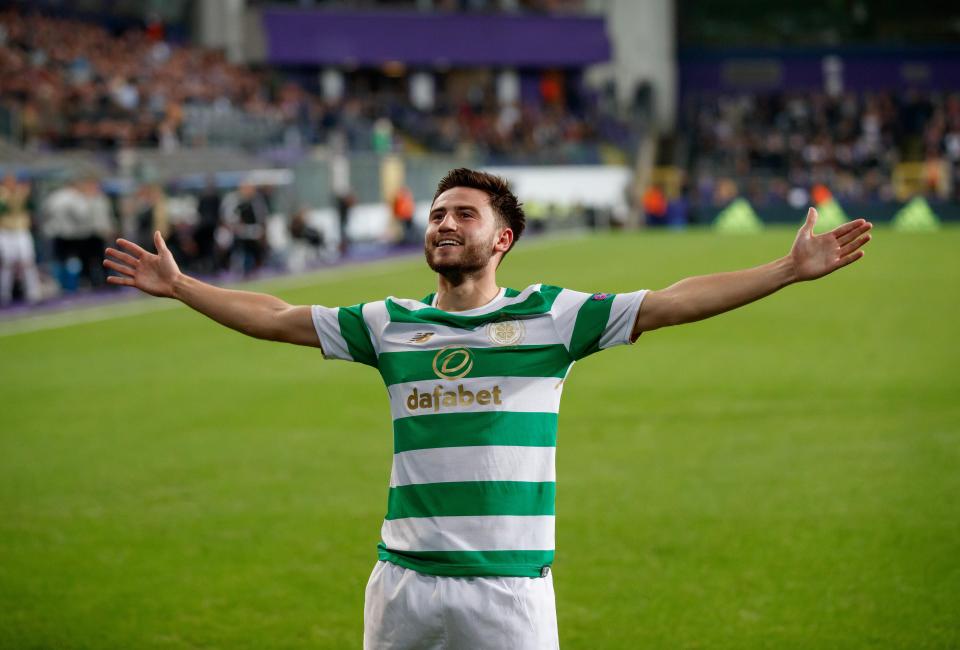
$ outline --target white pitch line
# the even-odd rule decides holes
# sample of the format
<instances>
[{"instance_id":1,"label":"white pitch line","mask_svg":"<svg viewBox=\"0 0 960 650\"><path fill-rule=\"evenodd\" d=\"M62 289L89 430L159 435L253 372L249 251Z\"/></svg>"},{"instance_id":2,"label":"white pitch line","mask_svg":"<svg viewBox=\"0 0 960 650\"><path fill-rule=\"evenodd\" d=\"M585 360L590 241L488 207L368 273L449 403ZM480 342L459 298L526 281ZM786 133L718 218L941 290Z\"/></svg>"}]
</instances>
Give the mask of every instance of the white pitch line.
<instances>
[{"instance_id":1,"label":"white pitch line","mask_svg":"<svg viewBox=\"0 0 960 650\"><path fill-rule=\"evenodd\" d=\"M141 295L118 303L77 308L55 313L23 317L0 323L0 338L79 325L176 309L184 306L180 302L169 299L160 299ZM341 267L328 268L301 274L273 279L229 284L226 288L244 289L279 290L294 289L337 282L350 278L373 277L394 272L398 262L406 263L422 258L422 251L387 259ZM571 240L572 236L564 234L539 238L526 246L524 250L545 247Z\"/></svg>"}]
</instances>

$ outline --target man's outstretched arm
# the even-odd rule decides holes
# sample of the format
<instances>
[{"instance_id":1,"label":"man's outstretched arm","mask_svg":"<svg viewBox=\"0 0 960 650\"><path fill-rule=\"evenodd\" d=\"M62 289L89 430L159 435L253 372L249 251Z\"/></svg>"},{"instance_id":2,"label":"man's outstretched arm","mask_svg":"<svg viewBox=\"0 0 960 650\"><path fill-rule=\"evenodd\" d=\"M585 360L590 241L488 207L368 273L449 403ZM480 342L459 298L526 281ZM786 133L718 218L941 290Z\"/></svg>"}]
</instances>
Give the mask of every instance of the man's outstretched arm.
<instances>
[{"instance_id":1,"label":"man's outstretched arm","mask_svg":"<svg viewBox=\"0 0 960 650\"><path fill-rule=\"evenodd\" d=\"M830 232L820 235L812 234L817 215L815 208L809 209L806 221L800 229L789 254L775 261L750 269L687 278L664 289L649 292L644 299L634 325L633 336L634 340L642 332L704 319L744 305L766 296L794 282L812 280L826 275L861 258L865 252L860 248L870 240L871 223L860 219L842 225Z\"/></svg>"},{"instance_id":2,"label":"man's outstretched arm","mask_svg":"<svg viewBox=\"0 0 960 650\"><path fill-rule=\"evenodd\" d=\"M120 274L106 278L109 283L135 287L151 295L177 299L199 312L226 326L253 337L316 347L320 347L309 306L293 306L275 297L264 294L218 288L181 273L161 234L156 231L154 238L157 254L150 253L136 244L124 239L117 239L119 249L107 248L103 266Z\"/></svg>"}]
</instances>

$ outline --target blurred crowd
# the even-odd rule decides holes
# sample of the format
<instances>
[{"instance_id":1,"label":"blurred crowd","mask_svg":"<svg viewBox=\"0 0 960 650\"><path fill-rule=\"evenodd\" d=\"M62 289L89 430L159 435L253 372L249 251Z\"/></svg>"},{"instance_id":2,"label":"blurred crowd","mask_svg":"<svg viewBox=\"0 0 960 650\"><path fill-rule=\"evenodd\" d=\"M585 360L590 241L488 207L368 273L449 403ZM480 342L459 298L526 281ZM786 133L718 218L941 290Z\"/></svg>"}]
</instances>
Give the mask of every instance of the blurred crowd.
<instances>
[{"instance_id":1,"label":"blurred crowd","mask_svg":"<svg viewBox=\"0 0 960 650\"><path fill-rule=\"evenodd\" d=\"M435 110L429 113L400 108L395 114L397 125L430 150L480 158L491 164L507 162L544 163L600 163L599 142L624 150L630 139L628 124L616 116L614 110L602 108L613 105L614 101L581 101L578 94L565 92L563 79L556 75L545 74L539 85L537 102L500 104L489 90L477 86L464 101L458 103L440 102Z\"/></svg>"},{"instance_id":2,"label":"blurred crowd","mask_svg":"<svg viewBox=\"0 0 960 650\"><path fill-rule=\"evenodd\" d=\"M709 195L728 192L731 179L738 180L752 201L761 204L773 200L788 200L791 190L821 184L829 186L837 199L857 201L888 201L894 198L893 175L896 164L905 160L923 160L925 189L932 192L947 187L960 199L960 95L913 92L900 94L890 92L860 94L795 93L770 95L704 96L689 98L683 114L685 130L690 140L689 161L694 189L706 199Z\"/></svg>"},{"instance_id":3,"label":"blurred crowd","mask_svg":"<svg viewBox=\"0 0 960 650\"><path fill-rule=\"evenodd\" d=\"M598 102L581 103L579 89L568 93L561 73L544 73L536 103L499 105L492 83L474 85L461 101L439 97L432 107L414 107L407 89L383 88L345 93L333 100L305 90L309 80L298 83L283 78L279 71L229 64L222 52L166 41L160 22L114 34L100 25L6 9L0 15L0 107L14 117L19 144L30 148L114 150L124 147L158 147L162 150L234 141L264 148L282 146L297 148L327 142L331 133L347 133L351 150L383 151L413 147L431 151L467 153L497 161L503 158L583 162L596 161L599 142L624 145L627 128Z\"/></svg>"},{"instance_id":4,"label":"blurred crowd","mask_svg":"<svg viewBox=\"0 0 960 650\"><path fill-rule=\"evenodd\" d=\"M114 35L101 26L85 22L7 10L0 13L0 104L16 115L20 125L21 144L33 147L109 149L127 145L175 147L184 136L185 106L231 106L253 115L284 115L301 92L294 83L272 88L265 74L228 63L221 52L187 45L172 45L165 40L162 25L156 24Z\"/></svg>"}]
</instances>

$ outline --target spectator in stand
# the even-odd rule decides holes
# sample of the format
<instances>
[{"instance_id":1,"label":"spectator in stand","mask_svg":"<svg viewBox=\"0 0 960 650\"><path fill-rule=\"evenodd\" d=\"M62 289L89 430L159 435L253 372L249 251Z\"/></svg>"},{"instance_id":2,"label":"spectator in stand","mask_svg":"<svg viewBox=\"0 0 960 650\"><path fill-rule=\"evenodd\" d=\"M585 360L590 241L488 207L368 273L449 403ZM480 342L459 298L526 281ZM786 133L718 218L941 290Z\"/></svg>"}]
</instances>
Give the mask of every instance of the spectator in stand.
<instances>
[{"instance_id":1,"label":"spectator in stand","mask_svg":"<svg viewBox=\"0 0 960 650\"><path fill-rule=\"evenodd\" d=\"M221 207L221 197L214 178L211 174L207 179L206 187L199 198L197 207L198 221L194 236L197 247L197 258L198 270L208 273L216 270L215 253L215 234L220 223Z\"/></svg>"},{"instance_id":2,"label":"spectator in stand","mask_svg":"<svg viewBox=\"0 0 960 650\"><path fill-rule=\"evenodd\" d=\"M53 252L59 280L65 290L74 291L82 280L94 288L106 283L99 261L106 241L114 237L116 228L112 207L100 188L98 178L84 177L55 191L48 196L43 206L46 217L43 231L53 241Z\"/></svg>"},{"instance_id":3,"label":"spectator in stand","mask_svg":"<svg viewBox=\"0 0 960 650\"><path fill-rule=\"evenodd\" d=\"M82 265L80 258L82 241L91 231L86 221L86 202L77 181L56 189L47 197L42 206L44 235L52 242L55 275L64 290L73 291L77 289Z\"/></svg>"},{"instance_id":4,"label":"spectator in stand","mask_svg":"<svg viewBox=\"0 0 960 650\"><path fill-rule=\"evenodd\" d=\"M392 211L394 219L401 226L401 235L399 243L402 245L416 243L416 235L414 231L414 224L413 219L415 211L415 201L411 190L407 187L403 186L398 189L395 194L392 203Z\"/></svg>"},{"instance_id":5,"label":"spectator in stand","mask_svg":"<svg viewBox=\"0 0 960 650\"><path fill-rule=\"evenodd\" d=\"M140 245L149 245L154 232L159 229L165 238L169 233L169 222L166 203L166 197L162 187L158 184L147 184L138 188L136 196L135 221L135 228L133 240Z\"/></svg>"},{"instance_id":6,"label":"spectator in stand","mask_svg":"<svg viewBox=\"0 0 960 650\"><path fill-rule=\"evenodd\" d=\"M681 229L686 227L690 222L690 211L689 188L685 182L681 185L679 194L672 199L668 199L665 217L666 224L670 227L676 229Z\"/></svg>"},{"instance_id":7,"label":"spectator in stand","mask_svg":"<svg viewBox=\"0 0 960 650\"><path fill-rule=\"evenodd\" d=\"M348 251L350 243L348 232L349 214L355 202L355 198L350 179L350 163L341 146L337 146L338 151L333 155L330 165L331 187L334 197L334 203L338 215L340 240L339 244L340 254L345 255Z\"/></svg>"},{"instance_id":8,"label":"spectator in stand","mask_svg":"<svg viewBox=\"0 0 960 650\"><path fill-rule=\"evenodd\" d=\"M667 207L667 200L663 188L655 184L648 187L643 196L642 202L647 226L657 227L666 225Z\"/></svg>"},{"instance_id":9,"label":"spectator in stand","mask_svg":"<svg viewBox=\"0 0 960 650\"><path fill-rule=\"evenodd\" d=\"M244 276L250 276L262 266L266 253L266 222L269 215L268 207L263 197L250 182L244 182L238 189L238 199L236 206L228 217L228 222L232 228L234 236L234 246L233 255Z\"/></svg>"},{"instance_id":10,"label":"spectator in stand","mask_svg":"<svg viewBox=\"0 0 960 650\"><path fill-rule=\"evenodd\" d=\"M40 283L27 203L31 188L27 182L19 182L14 175L8 174L0 185L0 306L7 306L12 302L15 274L19 273L23 284L24 297L28 303L37 303L40 298Z\"/></svg>"},{"instance_id":11,"label":"spectator in stand","mask_svg":"<svg viewBox=\"0 0 960 650\"><path fill-rule=\"evenodd\" d=\"M94 288L105 286L105 275L102 265L98 263L106 244L116 233L116 221L113 208L109 199L103 191L98 178L90 176L84 179L81 185L86 201L89 222L92 226L92 232L87 238L85 243L83 261L86 276Z\"/></svg>"},{"instance_id":12,"label":"spectator in stand","mask_svg":"<svg viewBox=\"0 0 960 650\"><path fill-rule=\"evenodd\" d=\"M200 269L199 260L199 251L195 238L198 218L196 197L189 194L174 195L166 196L165 209L169 231L167 242L171 251L184 267L196 270Z\"/></svg>"},{"instance_id":13,"label":"spectator in stand","mask_svg":"<svg viewBox=\"0 0 960 650\"><path fill-rule=\"evenodd\" d=\"M309 267L309 265L321 257L325 241L322 233L307 222L308 210L304 207L295 212L290 222L289 229L292 243L288 258L288 269L295 272L301 271Z\"/></svg>"}]
</instances>

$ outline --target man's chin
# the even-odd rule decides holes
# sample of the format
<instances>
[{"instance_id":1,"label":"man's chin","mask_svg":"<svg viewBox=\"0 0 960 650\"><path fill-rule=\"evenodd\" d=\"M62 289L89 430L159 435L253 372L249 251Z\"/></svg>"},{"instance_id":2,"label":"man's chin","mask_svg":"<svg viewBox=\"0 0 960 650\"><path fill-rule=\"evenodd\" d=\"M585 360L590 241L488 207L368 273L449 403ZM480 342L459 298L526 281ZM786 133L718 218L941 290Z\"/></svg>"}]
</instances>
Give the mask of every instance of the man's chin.
<instances>
[{"instance_id":1,"label":"man's chin","mask_svg":"<svg viewBox=\"0 0 960 650\"><path fill-rule=\"evenodd\" d=\"M435 272L444 275L452 274L457 275L461 275L476 270L475 268L455 262L440 262L428 261L429 267Z\"/></svg>"},{"instance_id":2,"label":"man's chin","mask_svg":"<svg viewBox=\"0 0 960 650\"><path fill-rule=\"evenodd\" d=\"M426 257L427 263L431 270L439 274L446 276L460 276L481 270L485 265L466 263L460 259L438 260L436 256L427 253Z\"/></svg>"}]
</instances>

